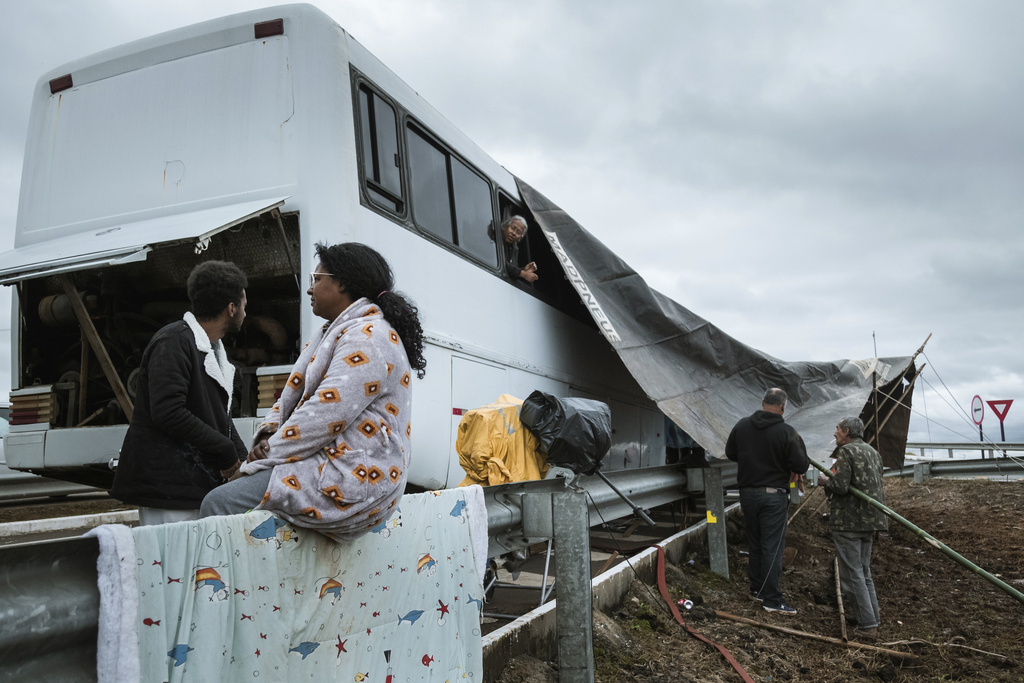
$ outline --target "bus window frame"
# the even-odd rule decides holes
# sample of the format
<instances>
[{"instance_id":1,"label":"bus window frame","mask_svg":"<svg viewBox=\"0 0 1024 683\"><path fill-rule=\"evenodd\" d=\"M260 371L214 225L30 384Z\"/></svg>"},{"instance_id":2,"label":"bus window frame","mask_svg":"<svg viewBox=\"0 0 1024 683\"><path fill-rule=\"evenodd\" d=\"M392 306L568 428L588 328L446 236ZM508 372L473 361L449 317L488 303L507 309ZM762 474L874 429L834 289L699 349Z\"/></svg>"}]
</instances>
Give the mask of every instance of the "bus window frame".
<instances>
[{"instance_id":1,"label":"bus window frame","mask_svg":"<svg viewBox=\"0 0 1024 683\"><path fill-rule=\"evenodd\" d=\"M353 79L354 109L353 113L356 138L356 153L361 195L369 205L393 216L404 217L409 214L408 189L404 162L406 154L402 132L402 110L397 103L369 81L360 76ZM396 146L398 161L399 184L402 196L398 196L391 190L365 172L366 164L363 147L361 94L363 90L387 103L394 114ZM379 137L376 133L376 115L367 122L374 139L369 142L377 153ZM369 190L378 193L395 204L395 210L375 198ZM380 159L377 158L374 170L380 173ZM372 97L369 102L371 111L375 110Z\"/></svg>"},{"instance_id":2,"label":"bus window frame","mask_svg":"<svg viewBox=\"0 0 1024 683\"><path fill-rule=\"evenodd\" d=\"M398 102L350 64L353 100L353 123L360 201L363 206L471 263L496 276L503 277L504 269L503 253L497 243L497 230L495 230L495 264L485 262L471 252L462 248L453 240L446 240L416 224L414 202L410 185L411 168L406 133L411 122L421 136L445 155L446 180L449 196L449 210L453 233L457 229L455 214L451 205L454 199L450 159L453 157L484 182L488 189L488 197L492 227L497 225L497 206L495 202L496 183L418 119L412 115ZM392 107L396 115L401 184L404 194L402 212L397 212L375 200L368 190L379 191L366 176L363 154L362 121L360 94L362 88L378 96Z\"/></svg>"},{"instance_id":3,"label":"bus window frame","mask_svg":"<svg viewBox=\"0 0 1024 683\"><path fill-rule=\"evenodd\" d=\"M416 118L408 114L403 131L406 136L411 132L418 136L444 156L445 168L445 181L447 185L450 228L452 237L450 241L417 223L417 216L410 183L410 220L417 231L429 239L452 248L458 254L483 266L490 271L503 268L495 223L496 209L494 201L494 184L489 177L471 164ZM489 228L494 234L494 252L496 264L487 264L473 253L461 245L458 224L458 212L453 164L453 159L461 164L472 174L482 181L486 187L491 220ZM411 179L412 171L412 153L406 153L406 167ZM408 136L405 140L406 150L410 148Z\"/></svg>"}]
</instances>

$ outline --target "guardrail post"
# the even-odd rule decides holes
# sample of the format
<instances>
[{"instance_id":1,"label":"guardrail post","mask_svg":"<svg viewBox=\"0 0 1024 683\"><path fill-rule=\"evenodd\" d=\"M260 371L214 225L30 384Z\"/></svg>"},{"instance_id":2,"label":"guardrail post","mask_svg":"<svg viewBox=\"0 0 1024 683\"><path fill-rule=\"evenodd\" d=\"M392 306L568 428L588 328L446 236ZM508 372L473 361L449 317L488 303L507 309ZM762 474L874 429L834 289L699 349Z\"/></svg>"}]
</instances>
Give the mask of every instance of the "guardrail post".
<instances>
[{"instance_id":1,"label":"guardrail post","mask_svg":"<svg viewBox=\"0 0 1024 683\"><path fill-rule=\"evenodd\" d=\"M931 473L931 463L926 462L924 463L918 463L914 464L914 483L919 484L923 483L926 478L930 477Z\"/></svg>"},{"instance_id":2,"label":"guardrail post","mask_svg":"<svg viewBox=\"0 0 1024 683\"><path fill-rule=\"evenodd\" d=\"M709 552L709 562L711 570L725 578L729 578L727 537L726 530L726 521L724 509L724 495L721 470L717 468L703 468L704 492L707 510L707 537Z\"/></svg>"},{"instance_id":3,"label":"guardrail post","mask_svg":"<svg viewBox=\"0 0 1024 683\"><path fill-rule=\"evenodd\" d=\"M585 492L580 489L552 494L553 532L557 573L556 626L558 649L559 681L563 683L594 683L594 663L592 629L591 558L589 540L589 515Z\"/></svg>"}]
</instances>

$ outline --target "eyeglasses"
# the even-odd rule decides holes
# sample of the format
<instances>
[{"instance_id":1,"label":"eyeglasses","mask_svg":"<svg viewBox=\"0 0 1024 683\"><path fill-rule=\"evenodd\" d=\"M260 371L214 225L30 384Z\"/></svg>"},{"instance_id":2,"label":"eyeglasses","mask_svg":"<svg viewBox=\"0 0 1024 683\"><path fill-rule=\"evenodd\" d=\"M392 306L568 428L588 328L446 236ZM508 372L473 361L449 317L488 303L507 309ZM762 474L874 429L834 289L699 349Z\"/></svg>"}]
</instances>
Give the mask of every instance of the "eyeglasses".
<instances>
[{"instance_id":1,"label":"eyeglasses","mask_svg":"<svg viewBox=\"0 0 1024 683\"><path fill-rule=\"evenodd\" d=\"M329 276L333 277L335 274L327 273L321 273L313 272L309 274L309 284L310 288L314 287L320 276Z\"/></svg>"}]
</instances>

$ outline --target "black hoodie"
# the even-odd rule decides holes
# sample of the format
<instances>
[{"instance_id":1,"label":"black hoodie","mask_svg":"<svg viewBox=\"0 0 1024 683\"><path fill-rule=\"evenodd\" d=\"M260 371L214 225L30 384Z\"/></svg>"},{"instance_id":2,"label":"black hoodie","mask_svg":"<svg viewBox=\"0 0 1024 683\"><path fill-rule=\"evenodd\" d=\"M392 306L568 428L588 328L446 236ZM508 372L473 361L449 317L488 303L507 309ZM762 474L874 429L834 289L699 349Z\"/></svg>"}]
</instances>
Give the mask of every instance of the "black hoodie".
<instances>
[{"instance_id":1,"label":"black hoodie","mask_svg":"<svg viewBox=\"0 0 1024 683\"><path fill-rule=\"evenodd\" d=\"M793 427L785 423L782 416L768 411L758 410L754 414L739 421L729 435L725 449L728 458L738 463L737 483L740 488L753 487L774 487L788 490L791 471L802 475L809 468L809 460L803 440Z\"/></svg>"}]
</instances>

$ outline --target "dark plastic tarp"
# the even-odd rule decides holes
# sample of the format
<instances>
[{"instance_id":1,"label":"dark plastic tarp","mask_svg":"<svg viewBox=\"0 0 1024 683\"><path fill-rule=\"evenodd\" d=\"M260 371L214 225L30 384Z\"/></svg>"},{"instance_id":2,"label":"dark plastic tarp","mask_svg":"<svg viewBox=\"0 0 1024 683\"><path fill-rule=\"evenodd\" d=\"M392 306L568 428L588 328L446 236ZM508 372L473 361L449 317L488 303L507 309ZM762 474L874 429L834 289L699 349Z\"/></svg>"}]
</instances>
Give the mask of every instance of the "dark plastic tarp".
<instances>
[{"instance_id":1,"label":"dark plastic tarp","mask_svg":"<svg viewBox=\"0 0 1024 683\"><path fill-rule=\"evenodd\" d=\"M843 416L858 415L866 421L873 418L875 408L867 405L872 393L872 371L876 371L880 392L889 393L914 375L911 357L823 362L784 362L743 344L674 301L650 288L636 272L547 198L517 178L521 196L592 317L636 380L662 411L714 457L724 457L724 444L732 427L741 418L757 410L766 389L779 386L790 395L785 419L802 434L811 457L822 463L834 450L834 427ZM902 466L908 426L910 390L902 400L906 405L885 422L890 406L882 402L876 424L884 422L881 438L883 460L887 466Z\"/></svg>"}]
</instances>

